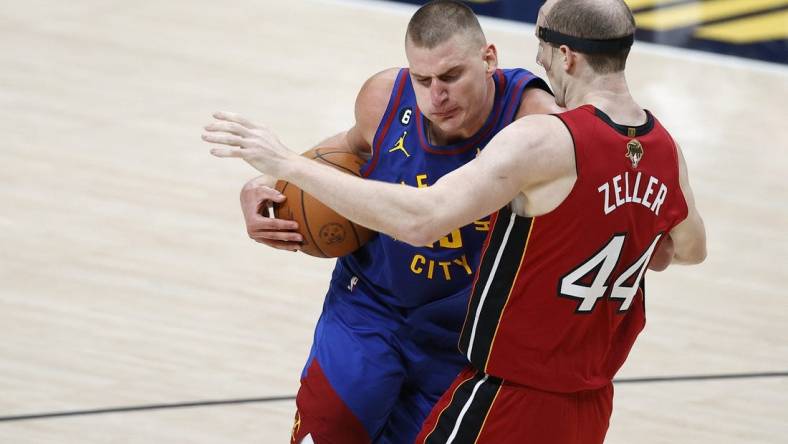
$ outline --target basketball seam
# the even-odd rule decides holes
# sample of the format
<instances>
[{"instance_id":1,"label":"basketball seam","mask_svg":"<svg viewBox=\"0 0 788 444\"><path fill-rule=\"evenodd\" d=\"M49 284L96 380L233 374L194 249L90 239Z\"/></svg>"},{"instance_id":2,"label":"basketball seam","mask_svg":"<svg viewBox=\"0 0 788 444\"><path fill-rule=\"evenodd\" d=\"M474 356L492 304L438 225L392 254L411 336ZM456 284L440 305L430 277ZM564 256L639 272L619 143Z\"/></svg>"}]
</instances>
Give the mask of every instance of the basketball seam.
<instances>
[{"instance_id":1,"label":"basketball seam","mask_svg":"<svg viewBox=\"0 0 788 444\"><path fill-rule=\"evenodd\" d=\"M347 154L353 154L340 151L336 151L324 153L316 151L316 155L315 159L319 159L324 162L331 165L336 168L346 171L351 174L355 176L359 177L355 172L341 165L336 164L323 157L332 154L338 153ZM353 249L355 250L361 247L360 237L356 229L356 224L352 221L348 220L351 229L354 235L356 242L356 247Z\"/></svg>"},{"instance_id":2,"label":"basketball seam","mask_svg":"<svg viewBox=\"0 0 788 444\"><path fill-rule=\"evenodd\" d=\"M359 178L358 173L357 173L341 165L339 165L330 161L326 159L321 156L319 156L314 159L319 159L324 162L336 168L337 169L343 170Z\"/></svg>"},{"instance_id":3,"label":"basketball seam","mask_svg":"<svg viewBox=\"0 0 788 444\"><path fill-rule=\"evenodd\" d=\"M281 203L274 203L274 216L275 218L279 218L278 210L281 208ZM280 194L284 195L286 189L289 184L289 182L285 181L282 190L278 190ZM267 216L267 214L262 214L259 210L258 213L259 214L263 216Z\"/></svg>"},{"instance_id":4,"label":"basketball seam","mask_svg":"<svg viewBox=\"0 0 788 444\"><path fill-rule=\"evenodd\" d=\"M360 242L360 238L356 230L356 225L353 221L348 220L351 229L353 233L356 240L356 247L354 251L359 248L360 248L361 244Z\"/></svg>"},{"instance_id":5,"label":"basketball seam","mask_svg":"<svg viewBox=\"0 0 788 444\"><path fill-rule=\"evenodd\" d=\"M314 155L316 156L311 159L319 158L325 155L334 154L353 154L353 153L346 151L337 151L323 152L315 151Z\"/></svg>"}]
</instances>

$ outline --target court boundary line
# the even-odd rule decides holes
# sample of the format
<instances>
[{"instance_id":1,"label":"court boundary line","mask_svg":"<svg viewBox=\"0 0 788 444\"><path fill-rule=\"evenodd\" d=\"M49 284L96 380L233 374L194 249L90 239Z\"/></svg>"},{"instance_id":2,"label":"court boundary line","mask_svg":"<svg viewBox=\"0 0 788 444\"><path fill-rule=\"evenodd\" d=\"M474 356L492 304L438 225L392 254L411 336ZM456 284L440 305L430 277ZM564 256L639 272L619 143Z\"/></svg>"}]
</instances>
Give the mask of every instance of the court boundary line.
<instances>
[{"instance_id":1,"label":"court boundary line","mask_svg":"<svg viewBox=\"0 0 788 444\"><path fill-rule=\"evenodd\" d=\"M255 404L295 400L296 396L277 396L199 401L176 403L154 404L81 410L0 416L0 423L42 419L117 413L122 413L157 410L167 410L179 408L191 408L247 404ZM706 381L740 379L769 378L788 377L788 371L771 372L735 373L730 374L680 375L657 377L640 377L615 379L613 384L627 384L673 382Z\"/></svg>"},{"instance_id":2,"label":"court boundary line","mask_svg":"<svg viewBox=\"0 0 788 444\"><path fill-rule=\"evenodd\" d=\"M188 408L243 404L264 403L282 401L290 401L295 400L295 396L272 396L270 397L262 397L219 400L198 401L177 403L151 404L143 405L119 407L100 408L96 409L67 411L17 415L9 416L0 416L0 422L7 422L40 419L63 417L95 415L100 414L121 413L156 410L164 410L180 408Z\"/></svg>"},{"instance_id":3,"label":"court boundary line","mask_svg":"<svg viewBox=\"0 0 788 444\"><path fill-rule=\"evenodd\" d=\"M779 371L775 372L764 372L742 373L720 374L692 375L680 375L656 377L640 377L618 378L613 381L614 384L649 383L664 382L680 382L695 381L718 380L743 379L762 378L788 377L788 371Z\"/></svg>"}]
</instances>

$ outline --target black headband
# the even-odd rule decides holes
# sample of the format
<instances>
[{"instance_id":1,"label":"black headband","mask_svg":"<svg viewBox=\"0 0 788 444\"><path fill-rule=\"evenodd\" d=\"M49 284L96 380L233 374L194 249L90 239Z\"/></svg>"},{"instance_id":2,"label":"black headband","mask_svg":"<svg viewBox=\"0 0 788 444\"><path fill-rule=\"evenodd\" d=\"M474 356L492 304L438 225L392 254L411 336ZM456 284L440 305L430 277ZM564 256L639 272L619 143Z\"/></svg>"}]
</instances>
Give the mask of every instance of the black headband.
<instances>
[{"instance_id":1,"label":"black headband","mask_svg":"<svg viewBox=\"0 0 788 444\"><path fill-rule=\"evenodd\" d=\"M631 47L634 41L634 34L630 34L625 36L616 38L603 40L582 38L571 36L546 28L540 26L537 29L538 38L548 43L552 43L558 45L565 45L578 52L590 54L605 53L614 53Z\"/></svg>"}]
</instances>

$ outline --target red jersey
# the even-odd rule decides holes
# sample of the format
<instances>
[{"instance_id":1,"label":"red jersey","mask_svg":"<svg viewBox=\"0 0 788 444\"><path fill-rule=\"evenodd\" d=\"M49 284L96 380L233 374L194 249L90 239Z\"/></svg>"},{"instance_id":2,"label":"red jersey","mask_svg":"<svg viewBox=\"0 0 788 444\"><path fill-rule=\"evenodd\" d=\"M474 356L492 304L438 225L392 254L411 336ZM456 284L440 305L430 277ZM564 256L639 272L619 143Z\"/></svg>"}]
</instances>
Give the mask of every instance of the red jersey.
<instances>
[{"instance_id":1,"label":"red jersey","mask_svg":"<svg viewBox=\"0 0 788 444\"><path fill-rule=\"evenodd\" d=\"M460 340L460 349L477 369L511 382L553 392L572 392L603 387L608 384L625 360L637 336L645 325L644 276L648 263L661 238L687 216L687 206L680 188L677 148L670 135L649 112L645 125L634 128L617 125L606 115L590 104L558 115L570 132L574 141L577 179L570 193L554 211L538 217L520 217L506 207L494 214L474 283L467 316Z\"/></svg>"}]
</instances>

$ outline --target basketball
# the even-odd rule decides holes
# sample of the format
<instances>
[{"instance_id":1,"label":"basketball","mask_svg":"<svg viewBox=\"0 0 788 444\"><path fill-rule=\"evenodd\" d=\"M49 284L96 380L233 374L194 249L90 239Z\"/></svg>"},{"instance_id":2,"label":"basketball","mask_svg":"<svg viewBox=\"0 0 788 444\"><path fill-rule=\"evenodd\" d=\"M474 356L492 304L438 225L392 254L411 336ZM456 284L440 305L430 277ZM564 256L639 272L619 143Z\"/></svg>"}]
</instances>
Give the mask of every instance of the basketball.
<instances>
[{"instance_id":1,"label":"basketball","mask_svg":"<svg viewBox=\"0 0 788 444\"><path fill-rule=\"evenodd\" d=\"M375 232L350 221L291 183L279 180L274 188L288 198L283 203L274 205L275 218L296 221L299 226L298 232L303 236L301 251L314 257L329 258L344 256L353 252L370 240ZM335 168L343 172L360 176L360 169L365 161L356 155L339 149L327 147L318 147L303 154L303 156Z\"/></svg>"}]
</instances>

